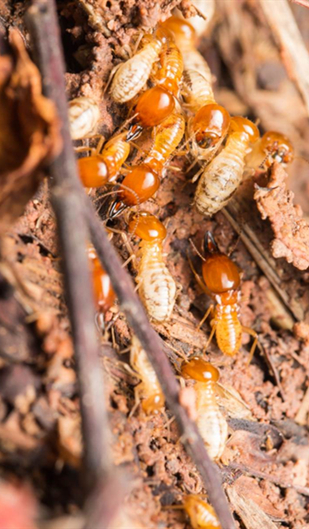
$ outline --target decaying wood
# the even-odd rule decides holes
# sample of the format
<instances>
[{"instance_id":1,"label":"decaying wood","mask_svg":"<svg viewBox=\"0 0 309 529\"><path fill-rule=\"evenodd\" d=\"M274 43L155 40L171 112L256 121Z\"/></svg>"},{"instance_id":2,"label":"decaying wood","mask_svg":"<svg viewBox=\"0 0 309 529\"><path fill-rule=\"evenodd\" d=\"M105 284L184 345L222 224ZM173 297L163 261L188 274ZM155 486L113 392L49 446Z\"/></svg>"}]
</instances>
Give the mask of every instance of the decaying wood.
<instances>
[{"instance_id":1,"label":"decaying wood","mask_svg":"<svg viewBox=\"0 0 309 529\"><path fill-rule=\"evenodd\" d=\"M275 163L272 167L270 177L265 188L257 185L254 197L263 220L269 219L275 238L271 243L271 247L272 255L276 258L284 257L288 263L292 263L295 267L301 270L306 270L309 265L309 225L303 217L302 209L297 205L293 205L294 194L287 189L286 181L288 176L281 164Z\"/></svg>"},{"instance_id":2,"label":"decaying wood","mask_svg":"<svg viewBox=\"0 0 309 529\"><path fill-rule=\"evenodd\" d=\"M250 498L242 496L236 492L235 488L231 487L227 487L227 492L232 505L244 524L247 529L261 529L262 527L266 529L277 529L277 525L271 521L270 517L266 515L260 507L253 501Z\"/></svg>"}]
</instances>

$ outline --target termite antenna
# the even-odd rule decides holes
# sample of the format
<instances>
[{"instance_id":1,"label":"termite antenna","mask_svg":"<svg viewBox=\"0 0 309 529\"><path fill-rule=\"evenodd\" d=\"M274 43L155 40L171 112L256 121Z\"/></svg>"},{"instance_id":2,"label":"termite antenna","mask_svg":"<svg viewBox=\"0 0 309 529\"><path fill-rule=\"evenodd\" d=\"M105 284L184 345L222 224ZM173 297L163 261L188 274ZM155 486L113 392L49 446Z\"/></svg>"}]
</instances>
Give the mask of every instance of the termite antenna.
<instances>
[{"instance_id":1,"label":"termite antenna","mask_svg":"<svg viewBox=\"0 0 309 529\"><path fill-rule=\"evenodd\" d=\"M192 247L198 256L204 261L205 261L205 257L200 253L195 244L192 240L193 239L189 238L189 241Z\"/></svg>"}]
</instances>

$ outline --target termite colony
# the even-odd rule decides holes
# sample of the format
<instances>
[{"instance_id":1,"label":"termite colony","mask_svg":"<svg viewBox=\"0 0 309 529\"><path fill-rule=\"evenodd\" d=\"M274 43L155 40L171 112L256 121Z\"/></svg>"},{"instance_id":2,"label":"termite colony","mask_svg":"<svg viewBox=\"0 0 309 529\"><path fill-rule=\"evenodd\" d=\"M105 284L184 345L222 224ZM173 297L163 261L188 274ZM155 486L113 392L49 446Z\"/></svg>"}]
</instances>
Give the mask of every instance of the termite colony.
<instances>
[{"instance_id":1,"label":"termite colony","mask_svg":"<svg viewBox=\"0 0 309 529\"><path fill-rule=\"evenodd\" d=\"M127 221L127 233L132 241L139 240L139 252L134 258L137 289L150 319L154 324L163 323L170 319L177 299L177 284L166 265L163 247L167 229L157 217L146 211L141 210L140 206L154 197L167 173L173 157L180 155L181 144L196 169L194 180L198 180L192 207L208 219L225 207L243 180L259 169L268 169L275 160L285 165L292 161L294 153L290 140L278 132L267 131L261 138L257 126L245 117L232 115L216 101L213 88L213 78L208 64L196 48L194 27L184 19L173 16L157 26L154 32L143 36L133 56L117 68L107 88L108 95L115 103L126 104L128 109L127 118L122 128L104 144L100 139L95 149L90 149L90 155L78 159L81 182L86 189L107 187L107 192L111 197L106 217L107 229L118 231L114 226L120 216ZM259 343L255 331L241 325L240 304L241 277L239 267L225 254L220 251L211 233L206 231L201 265L202 276L197 273L190 259L188 264L199 286L212 301L200 325L211 315L211 329L206 348L200 356L192 355L182 362L178 373L184 386L188 380L195 390L196 422L211 458L219 462L228 438L227 420L218 405L218 390L219 370L208 361L205 353L214 335L222 354L233 358L240 350L243 332L251 334L254 338L250 357ZM140 382L135 388L136 403L146 415L161 413L165 405L163 393L154 370L137 338L133 335L130 358L131 367ZM100 112L96 102L82 97L70 102L71 131L73 140L95 137ZM88 248L98 314L104 317L115 301L115 296L107 275L100 265L93 247ZM183 497L183 507L190 517L192 526L205 528L220 527L211 507L199 497L191 495ZM143 154L133 166L130 160L136 147L135 140L148 142L150 135L152 140L151 147L146 149L140 142L138 148Z\"/></svg>"}]
</instances>

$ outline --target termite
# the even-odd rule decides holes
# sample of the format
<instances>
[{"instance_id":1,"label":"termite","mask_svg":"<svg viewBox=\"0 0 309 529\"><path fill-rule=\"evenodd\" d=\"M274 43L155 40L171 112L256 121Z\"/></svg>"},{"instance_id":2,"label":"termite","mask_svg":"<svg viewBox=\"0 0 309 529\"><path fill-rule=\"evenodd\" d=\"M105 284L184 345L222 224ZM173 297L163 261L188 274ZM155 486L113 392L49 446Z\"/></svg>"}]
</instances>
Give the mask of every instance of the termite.
<instances>
[{"instance_id":1,"label":"termite","mask_svg":"<svg viewBox=\"0 0 309 529\"><path fill-rule=\"evenodd\" d=\"M258 140L259 136L259 132L256 126L252 122L245 118L239 117L232 117L229 132L226 144L219 154L216 156L204 170L199 180L195 194L194 203L198 211L206 216L212 216L224 207L228 202L237 189L242 180L245 167L245 159L251 144Z\"/></svg>"},{"instance_id":2,"label":"termite","mask_svg":"<svg viewBox=\"0 0 309 529\"><path fill-rule=\"evenodd\" d=\"M117 199L111 204L108 214L109 218L113 218L120 214L126 208L132 206L139 205L152 197L160 186L160 182L165 173L165 169L169 159L182 139L184 133L185 123L183 116L177 113L174 113L156 128L153 145L142 164L131 168L120 186Z\"/></svg>"},{"instance_id":3,"label":"termite","mask_svg":"<svg viewBox=\"0 0 309 529\"><path fill-rule=\"evenodd\" d=\"M159 58L159 64L152 76L152 81L158 85L165 89L176 97L178 96L183 72L183 60L181 52L174 42L169 42L168 46L164 49Z\"/></svg>"},{"instance_id":4,"label":"termite","mask_svg":"<svg viewBox=\"0 0 309 529\"><path fill-rule=\"evenodd\" d=\"M69 101L68 117L69 115L70 129L72 140L82 139L94 135L100 116L100 111L98 105L93 100L86 97L79 97Z\"/></svg>"},{"instance_id":5,"label":"termite","mask_svg":"<svg viewBox=\"0 0 309 529\"><path fill-rule=\"evenodd\" d=\"M95 153L88 157L78 158L78 164L79 172L81 180L84 186L90 188L97 188L102 186L109 182L113 182L116 178L120 170L130 153L130 145L125 138L127 133L122 133L115 136L105 144L101 154L99 146Z\"/></svg>"},{"instance_id":6,"label":"termite","mask_svg":"<svg viewBox=\"0 0 309 529\"><path fill-rule=\"evenodd\" d=\"M255 144L250 154L246 158L246 165L250 168L258 169L259 168L269 168L275 161L285 166L292 162L294 158L294 149L292 144L288 137L278 132L272 131L267 131Z\"/></svg>"},{"instance_id":7,"label":"termite","mask_svg":"<svg viewBox=\"0 0 309 529\"><path fill-rule=\"evenodd\" d=\"M162 243L166 236L166 229L162 223L153 215L147 212L139 212L141 213L131 215L129 226L129 232L133 233L142 239L140 246L140 260L138 268L137 282L140 295L146 309L151 320L159 322L164 322L170 318L175 303L177 291L175 282L164 262Z\"/></svg>"},{"instance_id":8,"label":"termite","mask_svg":"<svg viewBox=\"0 0 309 529\"><path fill-rule=\"evenodd\" d=\"M167 40L166 32L158 29L155 35L149 35L145 36L142 42L142 48L137 53L118 68L113 78L110 90L111 97L118 103L124 103L134 98L141 90L145 85L150 76L154 64L158 59L160 53Z\"/></svg>"},{"instance_id":9,"label":"termite","mask_svg":"<svg viewBox=\"0 0 309 529\"><path fill-rule=\"evenodd\" d=\"M182 54L185 70L195 70L201 73L201 74L211 85L212 79L212 75L209 67L206 61L196 48L196 34L192 25L185 20L172 15L171 17L164 22L160 24L161 28L169 30L173 35L177 46Z\"/></svg>"},{"instance_id":10,"label":"termite","mask_svg":"<svg viewBox=\"0 0 309 529\"><path fill-rule=\"evenodd\" d=\"M239 268L227 255L219 251L218 247L211 233L206 231L205 237L204 250L204 256L202 266L202 273L203 281L199 276L194 269L190 260L190 264L193 272L200 287L215 303L210 306L199 325L199 328L211 313L212 317L210 324L212 329L207 343L206 350L215 333L218 346L222 353L229 356L234 356L239 350L241 345L242 333L246 332L255 338L251 348L250 356L250 360L258 343L257 333L251 329L242 325L239 319L240 285L241 280Z\"/></svg>"},{"instance_id":11,"label":"termite","mask_svg":"<svg viewBox=\"0 0 309 529\"><path fill-rule=\"evenodd\" d=\"M192 494L185 496L183 506L183 507L190 519L191 524L193 529L221 529L221 526L215 512L213 508L209 503L202 499L200 495L195 495Z\"/></svg>"},{"instance_id":12,"label":"termite","mask_svg":"<svg viewBox=\"0 0 309 529\"><path fill-rule=\"evenodd\" d=\"M208 454L211 459L218 460L221 456L224 450L228 435L228 428L226 420L220 410L216 397L216 385L219 379L219 373L218 369L200 357L192 357L188 362L184 362L181 367L181 375L185 378L195 380L194 388L196 395L196 408L197 416L196 423L205 444Z\"/></svg>"},{"instance_id":13,"label":"termite","mask_svg":"<svg viewBox=\"0 0 309 529\"><path fill-rule=\"evenodd\" d=\"M175 39L176 44L182 53L184 65L184 79L183 94L187 108L192 114L188 121L188 137L192 140L191 149L193 156L207 161L215 154L228 131L230 117L226 109L216 103L213 92L212 85L212 75L207 63L200 53L196 50L196 38L195 31L191 24L180 18L173 16L162 23L161 27L172 32Z\"/></svg>"},{"instance_id":14,"label":"termite","mask_svg":"<svg viewBox=\"0 0 309 529\"><path fill-rule=\"evenodd\" d=\"M92 276L94 297L96 309L99 314L104 317L106 312L111 308L114 303L115 299L115 294L109 276L103 268L98 258L95 250L92 245L89 245L87 250Z\"/></svg>"},{"instance_id":15,"label":"termite","mask_svg":"<svg viewBox=\"0 0 309 529\"><path fill-rule=\"evenodd\" d=\"M141 383L135 387L135 391L136 403L141 402L142 409L146 414L157 413L163 408L165 401L163 393L155 372L149 360L145 351L142 347L137 337L133 335L130 356L130 364L141 380Z\"/></svg>"}]
</instances>

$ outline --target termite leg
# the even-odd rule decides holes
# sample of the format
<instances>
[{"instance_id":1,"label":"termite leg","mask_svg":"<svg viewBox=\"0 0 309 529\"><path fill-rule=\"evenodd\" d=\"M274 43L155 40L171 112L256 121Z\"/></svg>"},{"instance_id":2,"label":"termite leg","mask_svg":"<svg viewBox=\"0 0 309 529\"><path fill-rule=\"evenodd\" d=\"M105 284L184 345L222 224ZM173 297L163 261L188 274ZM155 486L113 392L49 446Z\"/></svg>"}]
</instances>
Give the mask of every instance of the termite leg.
<instances>
[{"instance_id":1,"label":"termite leg","mask_svg":"<svg viewBox=\"0 0 309 529\"><path fill-rule=\"evenodd\" d=\"M190 258L188 258L189 263L192 271L198 284L203 291L209 296L213 295L211 293L202 280L196 271Z\"/></svg>"},{"instance_id":2,"label":"termite leg","mask_svg":"<svg viewBox=\"0 0 309 529\"><path fill-rule=\"evenodd\" d=\"M129 418L133 416L136 410L140 404L141 401L140 396L140 392L139 385L136 385L134 389L135 403L128 416ZM136 377L136 374L135 375Z\"/></svg>"},{"instance_id":3,"label":"termite leg","mask_svg":"<svg viewBox=\"0 0 309 529\"><path fill-rule=\"evenodd\" d=\"M263 350L261 345L259 342L258 338L258 334L252 329L248 327L243 326L242 329L242 331L247 333L253 337L254 339L253 343L251 347L248 361L247 365L250 365L251 362L256 348L257 346L261 351Z\"/></svg>"},{"instance_id":4,"label":"termite leg","mask_svg":"<svg viewBox=\"0 0 309 529\"><path fill-rule=\"evenodd\" d=\"M216 324L215 320L211 320L210 324L212 328L211 331L210 335L205 346L203 350L203 355L205 355L209 345L211 342L215 333L216 329Z\"/></svg>"},{"instance_id":5,"label":"termite leg","mask_svg":"<svg viewBox=\"0 0 309 529\"><path fill-rule=\"evenodd\" d=\"M191 182L194 183L197 181L203 172L204 171L204 167L201 167L193 177L192 176ZM188 169L186 170L186 174L193 168L196 163L195 161L194 163L190 165Z\"/></svg>"},{"instance_id":6,"label":"termite leg","mask_svg":"<svg viewBox=\"0 0 309 529\"><path fill-rule=\"evenodd\" d=\"M211 312L213 311L214 306L215 305L211 304L204 315L202 319L197 327L197 330L200 330L201 327L208 317ZM210 332L213 332L213 328L212 331Z\"/></svg>"}]
</instances>

